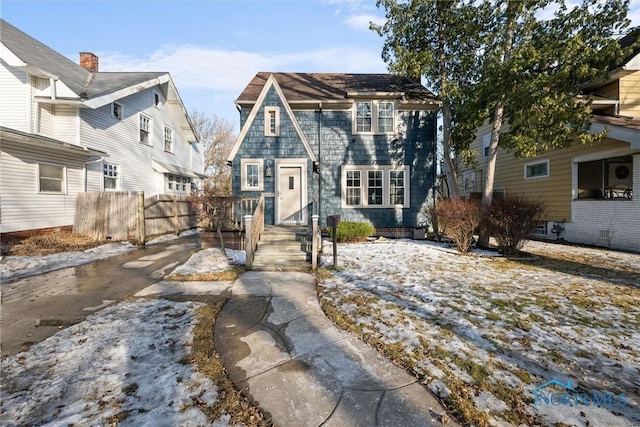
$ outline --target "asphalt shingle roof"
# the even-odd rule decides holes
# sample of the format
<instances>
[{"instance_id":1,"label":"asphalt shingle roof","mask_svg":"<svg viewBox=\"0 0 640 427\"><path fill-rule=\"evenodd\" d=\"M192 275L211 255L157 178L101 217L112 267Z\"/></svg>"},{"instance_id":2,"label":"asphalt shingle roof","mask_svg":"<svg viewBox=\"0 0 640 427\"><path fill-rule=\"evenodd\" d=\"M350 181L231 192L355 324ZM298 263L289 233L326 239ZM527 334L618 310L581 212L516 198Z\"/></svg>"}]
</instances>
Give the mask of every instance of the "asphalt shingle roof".
<instances>
[{"instance_id":1,"label":"asphalt shingle roof","mask_svg":"<svg viewBox=\"0 0 640 427\"><path fill-rule=\"evenodd\" d=\"M299 101L319 101L342 100L346 98L348 93L358 92L362 93L389 92L404 93L406 101L437 101L436 96L417 81L410 78L392 74L355 74L333 73L304 73L258 72L237 99L238 102L251 101L256 101L269 76L273 74L288 101L292 102Z\"/></svg>"}]
</instances>

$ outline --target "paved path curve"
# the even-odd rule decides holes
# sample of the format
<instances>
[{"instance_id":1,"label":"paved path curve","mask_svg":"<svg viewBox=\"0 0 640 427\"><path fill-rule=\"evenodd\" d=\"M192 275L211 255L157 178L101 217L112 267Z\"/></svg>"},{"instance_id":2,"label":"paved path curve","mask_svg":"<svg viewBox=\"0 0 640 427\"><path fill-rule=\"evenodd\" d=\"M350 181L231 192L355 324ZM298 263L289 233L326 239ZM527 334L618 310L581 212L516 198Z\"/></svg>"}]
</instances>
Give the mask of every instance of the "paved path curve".
<instances>
[{"instance_id":1,"label":"paved path curve","mask_svg":"<svg viewBox=\"0 0 640 427\"><path fill-rule=\"evenodd\" d=\"M407 373L394 365L376 351L348 333L337 328L323 313L318 302L315 289L315 276L299 272L246 272L233 284L230 298L216 321L215 344L234 383L259 406L270 415L277 426L427 426L440 425L444 409L428 390Z\"/></svg>"}]
</instances>

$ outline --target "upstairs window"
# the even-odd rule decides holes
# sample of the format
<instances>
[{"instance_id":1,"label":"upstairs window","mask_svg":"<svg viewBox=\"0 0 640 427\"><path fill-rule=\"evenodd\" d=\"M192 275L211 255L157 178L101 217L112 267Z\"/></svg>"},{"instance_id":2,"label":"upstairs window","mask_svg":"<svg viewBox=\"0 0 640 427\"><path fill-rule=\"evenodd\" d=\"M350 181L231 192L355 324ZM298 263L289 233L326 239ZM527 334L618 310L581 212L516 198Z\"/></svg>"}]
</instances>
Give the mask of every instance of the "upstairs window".
<instances>
[{"instance_id":1,"label":"upstairs window","mask_svg":"<svg viewBox=\"0 0 640 427\"><path fill-rule=\"evenodd\" d=\"M119 120L122 120L123 116L123 108L121 104L114 102L111 105L111 115L115 118Z\"/></svg>"},{"instance_id":2,"label":"upstairs window","mask_svg":"<svg viewBox=\"0 0 640 427\"><path fill-rule=\"evenodd\" d=\"M147 144L151 144L150 136L151 122L151 118L143 114L140 114L139 120L140 142Z\"/></svg>"},{"instance_id":3,"label":"upstairs window","mask_svg":"<svg viewBox=\"0 0 640 427\"><path fill-rule=\"evenodd\" d=\"M153 105L158 108L160 107L162 100L162 99L159 93L155 91L153 93Z\"/></svg>"},{"instance_id":4,"label":"upstairs window","mask_svg":"<svg viewBox=\"0 0 640 427\"><path fill-rule=\"evenodd\" d=\"M355 102L355 111L353 129L355 134L356 133L390 134L394 132L395 126L395 111L393 102L369 101Z\"/></svg>"},{"instance_id":5,"label":"upstairs window","mask_svg":"<svg viewBox=\"0 0 640 427\"><path fill-rule=\"evenodd\" d=\"M40 193L53 193L66 194L66 168L62 166L47 164L38 164L38 184L39 182L38 191Z\"/></svg>"},{"instance_id":6,"label":"upstairs window","mask_svg":"<svg viewBox=\"0 0 640 427\"><path fill-rule=\"evenodd\" d=\"M119 180L118 165L108 163L104 162L103 165L103 173L104 191L114 190L118 190L120 188L119 184Z\"/></svg>"},{"instance_id":7,"label":"upstairs window","mask_svg":"<svg viewBox=\"0 0 640 427\"><path fill-rule=\"evenodd\" d=\"M491 139L491 134L484 134L482 138L482 156L486 158L489 154L489 151Z\"/></svg>"},{"instance_id":8,"label":"upstairs window","mask_svg":"<svg viewBox=\"0 0 640 427\"><path fill-rule=\"evenodd\" d=\"M279 107L265 107L264 128L264 136L279 136L280 132Z\"/></svg>"},{"instance_id":9,"label":"upstairs window","mask_svg":"<svg viewBox=\"0 0 640 427\"><path fill-rule=\"evenodd\" d=\"M170 128L166 126L164 128L164 150L167 152L173 153L174 139L174 134L173 129Z\"/></svg>"}]
</instances>

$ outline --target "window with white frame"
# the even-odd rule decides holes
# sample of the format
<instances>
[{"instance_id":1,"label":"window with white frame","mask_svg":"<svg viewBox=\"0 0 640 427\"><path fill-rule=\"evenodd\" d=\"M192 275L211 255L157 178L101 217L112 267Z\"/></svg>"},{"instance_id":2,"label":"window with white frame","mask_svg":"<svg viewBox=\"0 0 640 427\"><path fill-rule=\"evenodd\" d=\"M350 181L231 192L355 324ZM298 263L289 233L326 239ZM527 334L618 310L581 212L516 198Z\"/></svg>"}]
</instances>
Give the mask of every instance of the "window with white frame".
<instances>
[{"instance_id":1,"label":"window with white frame","mask_svg":"<svg viewBox=\"0 0 640 427\"><path fill-rule=\"evenodd\" d=\"M409 166L369 166L347 165L342 167L342 175L341 179L342 189L342 207L366 207L370 208L393 207L409 207L409 184L408 180Z\"/></svg>"},{"instance_id":2,"label":"window with white frame","mask_svg":"<svg viewBox=\"0 0 640 427\"><path fill-rule=\"evenodd\" d=\"M119 169L118 165L108 163L104 161L103 166L103 173L104 191L110 191L117 190L120 188L119 181Z\"/></svg>"},{"instance_id":3,"label":"window with white frame","mask_svg":"<svg viewBox=\"0 0 640 427\"><path fill-rule=\"evenodd\" d=\"M241 159L241 191L262 191L264 186L263 173L263 159Z\"/></svg>"},{"instance_id":4,"label":"window with white frame","mask_svg":"<svg viewBox=\"0 0 640 427\"><path fill-rule=\"evenodd\" d=\"M524 167L524 175L525 179L529 179L545 177L549 177L549 160L544 160L525 164Z\"/></svg>"},{"instance_id":5,"label":"window with white frame","mask_svg":"<svg viewBox=\"0 0 640 427\"><path fill-rule=\"evenodd\" d=\"M362 171L358 170L347 170L345 178L345 202L347 206L361 206L361 194L362 190L361 179L361 175Z\"/></svg>"},{"instance_id":6,"label":"window with white frame","mask_svg":"<svg viewBox=\"0 0 640 427\"><path fill-rule=\"evenodd\" d=\"M482 138L482 156L484 157L488 157L491 139L491 134L484 134Z\"/></svg>"},{"instance_id":7,"label":"window with white frame","mask_svg":"<svg viewBox=\"0 0 640 427\"><path fill-rule=\"evenodd\" d=\"M174 130L166 126L164 128L164 150L167 152L173 153L174 139Z\"/></svg>"},{"instance_id":8,"label":"window with white frame","mask_svg":"<svg viewBox=\"0 0 640 427\"><path fill-rule=\"evenodd\" d=\"M393 102L369 101L355 102L355 110L353 127L354 133L362 133L389 134L394 132L395 126L395 110Z\"/></svg>"},{"instance_id":9,"label":"window with white frame","mask_svg":"<svg viewBox=\"0 0 640 427\"><path fill-rule=\"evenodd\" d=\"M38 193L53 193L66 194L66 167L57 165L39 163L38 166Z\"/></svg>"},{"instance_id":10,"label":"window with white frame","mask_svg":"<svg viewBox=\"0 0 640 427\"><path fill-rule=\"evenodd\" d=\"M139 114L139 123L140 143L151 144L150 134L151 126L151 118L143 114Z\"/></svg>"},{"instance_id":11,"label":"window with white frame","mask_svg":"<svg viewBox=\"0 0 640 427\"><path fill-rule=\"evenodd\" d=\"M264 136L280 136L280 128L279 107L265 107L264 128Z\"/></svg>"},{"instance_id":12,"label":"window with white frame","mask_svg":"<svg viewBox=\"0 0 640 427\"><path fill-rule=\"evenodd\" d=\"M371 206L376 205L383 205L383 170L368 170L367 173L367 204Z\"/></svg>"},{"instance_id":13,"label":"window with white frame","mask_svg":"<svg viewBox=\"0 0 640 427\"><path fill-rule=\"evenodd\" d=\"M171 174L167 174L166 179L167 191L174 193L188 193L191 189L191 178L183 176L175 175Z\"/></svg>"},{"instance_id":14,"label":"window with white frame","mask_svg":"<svg viewBox=\"0 0 640 427\"><path fill-rule=\"evenodd\" d=\"M123 116L123 108L121 104L114 102L111 105L111 115L115 118L119 120L122 120Z\"/></svg>"}]
</instances>

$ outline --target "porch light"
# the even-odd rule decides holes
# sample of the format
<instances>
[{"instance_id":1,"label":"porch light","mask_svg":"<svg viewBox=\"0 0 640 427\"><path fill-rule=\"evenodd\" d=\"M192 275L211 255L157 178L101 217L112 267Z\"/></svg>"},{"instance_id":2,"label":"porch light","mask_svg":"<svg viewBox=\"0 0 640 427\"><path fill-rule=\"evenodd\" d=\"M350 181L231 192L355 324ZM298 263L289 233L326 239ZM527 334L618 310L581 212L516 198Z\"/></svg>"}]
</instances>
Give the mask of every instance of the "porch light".
<instances>
[{"instance_id":1,"label":"porch light","mask_svg":"<svg viewBox=\"0 0 640 427\"><path fill-rule=\"evenodd\" d=\"M267 166L265 170L265 176L268 177L272 177L272 170L271 166Z\"/></svg>"}]
</instances>

